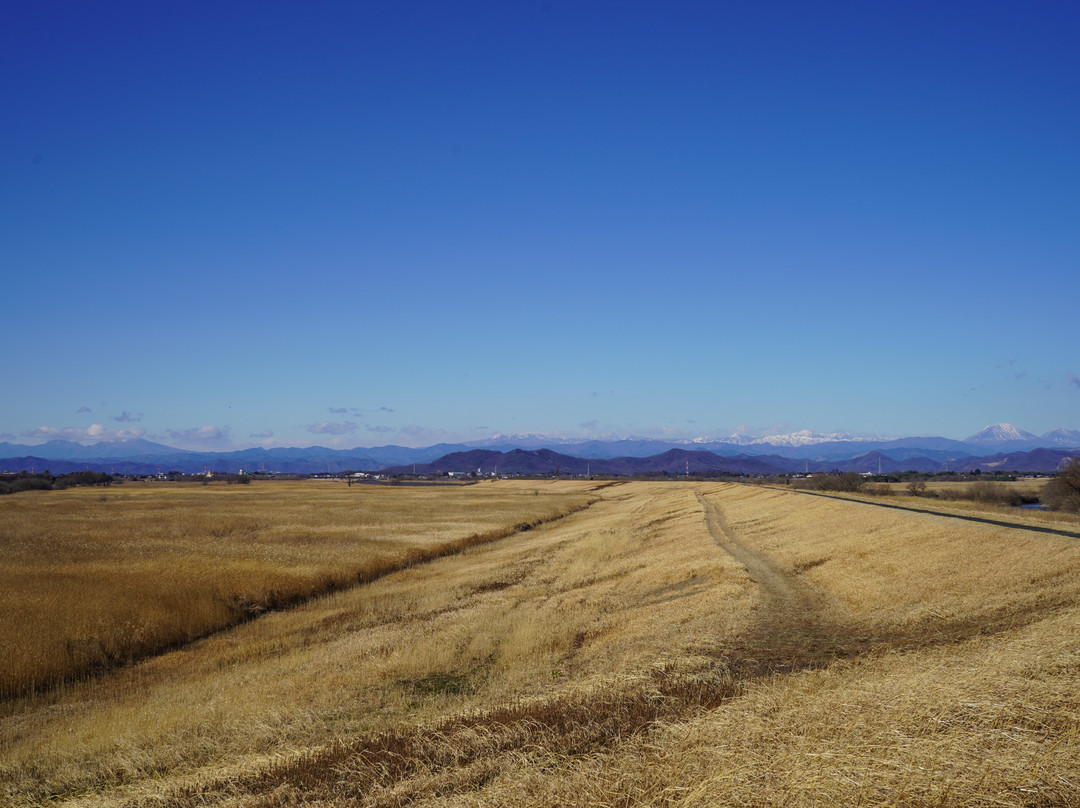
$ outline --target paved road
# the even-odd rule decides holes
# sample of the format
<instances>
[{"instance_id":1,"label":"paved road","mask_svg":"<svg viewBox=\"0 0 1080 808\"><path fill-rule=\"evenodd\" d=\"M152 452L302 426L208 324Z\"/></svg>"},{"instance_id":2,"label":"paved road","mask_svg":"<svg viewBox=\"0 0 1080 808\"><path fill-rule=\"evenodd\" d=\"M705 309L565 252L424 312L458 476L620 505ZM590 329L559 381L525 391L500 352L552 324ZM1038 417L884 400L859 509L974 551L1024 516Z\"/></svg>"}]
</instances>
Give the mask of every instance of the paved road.
<instances>
[{"instance_id":1,"label":"paved road","mask_svg":"<svg viewBox=\"0 0 1080 808\"><path fill-rule=\"evenodd\" d=\"M820 497L877 507L885 508L960 520L1040 533L1061 536L1069 538L1080 539L1080 532L988 518L961 514L954 514L935 510L860 499L855 499L817 492L794 489L785 489L792 493Z\"/></svg>"}]
</instances>

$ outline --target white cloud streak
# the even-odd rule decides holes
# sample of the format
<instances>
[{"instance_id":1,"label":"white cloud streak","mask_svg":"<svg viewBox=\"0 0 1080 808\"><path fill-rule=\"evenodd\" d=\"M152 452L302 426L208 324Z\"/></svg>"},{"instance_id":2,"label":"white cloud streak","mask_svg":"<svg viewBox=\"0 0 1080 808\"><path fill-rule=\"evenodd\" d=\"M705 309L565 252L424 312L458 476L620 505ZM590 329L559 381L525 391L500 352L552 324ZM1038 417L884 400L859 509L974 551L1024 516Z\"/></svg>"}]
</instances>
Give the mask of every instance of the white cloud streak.
<instances>
[{"instance_id":1,"label":"white cloud streak","mask_svg":"<svg viewBox=\"0 0 1080 808\"><path fill-rule=\"evenodd\" d=\"M358 428L358 424L351 422L334 422L325 421L311 424L306 427L307 431L316 434L326 434L335 435L350 434L356 432Z\"/></svg>"},{"instance_id":2,"label":"white cloud streak","mask_svg":"<svg viewBox=\"0 0 1080 808\"><path fill-rule=\"evenodd\" d=\"M52 440L66 440L78 442L128 440L141 437L146 434L146 430L139 428L110 429L101 424L93 424L89 427L65 427L41 426L21 433L22 437L26 438Z\"/></svg>"}]
</instances>

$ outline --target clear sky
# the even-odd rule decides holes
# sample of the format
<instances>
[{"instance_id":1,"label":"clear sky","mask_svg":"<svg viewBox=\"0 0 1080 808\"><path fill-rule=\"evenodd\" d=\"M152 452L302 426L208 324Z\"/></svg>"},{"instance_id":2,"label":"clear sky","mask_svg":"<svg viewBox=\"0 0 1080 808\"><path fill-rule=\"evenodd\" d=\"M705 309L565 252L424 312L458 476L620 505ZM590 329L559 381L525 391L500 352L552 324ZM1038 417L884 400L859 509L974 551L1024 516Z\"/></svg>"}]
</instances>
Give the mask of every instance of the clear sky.
<instances>
[{"instance_id":1,"label":"clear sky","mask_svg":"<svg viewBox=\"0 0 1080 808\"><path fill-rule=\"evenodd\" d=\"M6 2L0 8L0 299L5 348L0 356L0 440L89 439L133 435L182 447L419 445L521 432L579 435L719 436L737 428L962 437L1004 420L1036 433L1080 424L1080 5L1072 2L409 2Z\"/></svg>"}]
</instances>

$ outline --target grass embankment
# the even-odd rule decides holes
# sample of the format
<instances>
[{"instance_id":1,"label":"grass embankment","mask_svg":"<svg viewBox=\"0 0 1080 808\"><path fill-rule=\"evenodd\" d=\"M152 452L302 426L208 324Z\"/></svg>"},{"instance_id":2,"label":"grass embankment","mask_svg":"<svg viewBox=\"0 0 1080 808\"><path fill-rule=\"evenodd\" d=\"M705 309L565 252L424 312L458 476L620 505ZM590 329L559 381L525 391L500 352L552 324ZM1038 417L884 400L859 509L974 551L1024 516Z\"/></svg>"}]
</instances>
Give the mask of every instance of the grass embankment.
<instances>
[{"instance_id":1,"label":"grass embankment","mask_svg":"<svg viewBox=\"0 0 1080 808\"><path fill-rule=\"evenodd\" d=\"M733 484L631 484L594 491L603 501L565 519L251 621L187 647L52 694L11 701L0 724L2 793L13 805L274 806L310 802L326 805L1080 805L1080 542L1061 537Z\"/></svg>"},{"instance_id":2,"label":"grass embankment","mask_svg":"<svg viewBox=\"0 0 1080 808\"><path fill-rule=\"evenodd\" d=\"M476 486L441 489L437 496L418 488L357 486L321 481L309 483L265 483L243 486L132 484L105 493L92 489L28 493L0 501L0 590L0 648L5 649L5 663L0 668L0 698L142 657L263 613L492 538L584 506L588 500L577 494L549 492L535 497L530 490Z\"/></svg>"}]
</instances>

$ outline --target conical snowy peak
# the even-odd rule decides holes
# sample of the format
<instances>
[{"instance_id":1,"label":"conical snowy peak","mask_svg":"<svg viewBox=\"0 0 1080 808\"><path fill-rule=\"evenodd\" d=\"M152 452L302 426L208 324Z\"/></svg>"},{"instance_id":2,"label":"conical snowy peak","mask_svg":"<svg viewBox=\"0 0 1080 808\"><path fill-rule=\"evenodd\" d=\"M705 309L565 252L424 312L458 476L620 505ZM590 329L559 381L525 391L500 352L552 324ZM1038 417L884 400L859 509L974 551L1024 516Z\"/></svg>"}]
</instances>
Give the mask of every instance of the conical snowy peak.
<instances>
[{"instance_id":1,"label":"conical snowy peak","mask_svg":"<svg viewBox=\"0 0 1080 808\"><path fill-rule=\"evenodd\" d=\"M966 442L979 443L994 443L1006 441L1017 441L1036 440L1037 436L1007 423L996 423L988 426L982 430L966 438Z\"/></svg>"}]
</instances>

